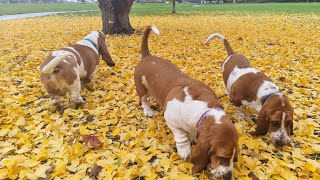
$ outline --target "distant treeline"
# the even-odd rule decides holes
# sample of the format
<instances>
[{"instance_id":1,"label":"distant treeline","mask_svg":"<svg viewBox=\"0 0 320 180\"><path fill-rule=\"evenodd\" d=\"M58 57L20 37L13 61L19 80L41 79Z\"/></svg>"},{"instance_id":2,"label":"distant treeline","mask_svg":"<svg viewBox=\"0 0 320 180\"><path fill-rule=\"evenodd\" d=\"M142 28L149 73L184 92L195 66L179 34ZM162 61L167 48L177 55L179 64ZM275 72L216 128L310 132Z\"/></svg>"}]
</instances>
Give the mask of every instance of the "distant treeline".
<instances>
[{"instance_id":1,"label":"distant treeline","mask_svg":"<svg viewBox=\"0 0 320 180\"><path fill-rule=\"evenodd\" d=\"M234 3L232 2L239 3L257 3L274 2L280 2L278 3L285 2L308 2L308 0L176 0L176 2L181 3L222 3L220 2L227 3ZM173 1L171 0L135 0L135 2L140 3L164 3L168 1ZM309 0L309 2L314 2L318 0L316 0Z\"/></svg>"},{"instance_id":2,"label":"distant treeline","mask_svg":"<svg viewBox=\"0 0 320 180\"><path fill-rule=\"evenodd\" d=\"M32 3L36 4L45 3L93 3L97 1L93 0L75 0L71 1L63 0L0 0L0 3L19 3L23 4Z\"/></svg>"},{"instance_id":3,"label":"distant treeline","mask_svg":"<svg viewBox=\"0 0 320 180\"><path fill-rule=\"evenodd\" d=\"M275 2L281 3L290 2L308 2L308 0L236 0L236 3L260 3ZM231 3L234 1L232 0L224 0L225 3ZM315 2L316 0L309 0L309 2ZM320 0L318 0L319 2Z\"/></svg>"},{"instance_id":4,"label":"distant treeline","mask_svg":"<svg viewBox=\"0 0 320 180\"><path fill-rule=\"evenodd\" d=\"M60 0L0 0L0 3L63 3L68 1Z\"/></svg>"},{"instance_id":5,"label":"distant treeline","mask_svg":"<svg viewBox=\"0 0 320 180\"><path fill-rule=\"evenodd\" d=\"M181 3L228 3L257 3L276 2L280 2L278 3L285 2L313 2L320 1L320 0L176 0L176 2ZM93 3L97 1L95 0L77 0L70 2L72 1L62 0L0 0L0 3ZM164 3L173 0L135 0L136 3Z\"/></svg>"}]
</instances>

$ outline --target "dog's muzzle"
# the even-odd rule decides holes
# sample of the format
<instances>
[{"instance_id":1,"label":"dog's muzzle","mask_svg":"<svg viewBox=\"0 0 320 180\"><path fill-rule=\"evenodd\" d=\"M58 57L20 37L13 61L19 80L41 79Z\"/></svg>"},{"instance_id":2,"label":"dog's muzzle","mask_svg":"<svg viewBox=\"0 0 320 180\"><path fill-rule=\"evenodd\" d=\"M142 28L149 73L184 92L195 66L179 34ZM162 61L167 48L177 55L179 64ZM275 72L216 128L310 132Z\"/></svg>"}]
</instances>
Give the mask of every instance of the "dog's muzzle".
<instances>
[{"instance_id":1,"label":"dog's muzzle","mask_svg":"<svg viewBox=\"0 0 320 180\"><path fill-rule=\"evenodd\" d=\"M290 138L285 131L278 130L278 131L273 132L270 134L270 138L272 142L275 146L280 146L280 147L291 143L291 139Z\"/></svg>"},{"instance_id":2,"label":"dog's muzzle","mask_svg":"<svg viewBox=\"0 0 320 180\"><path fill-rule=\"evenodd\" d=\"M232 173L233 167L228 166L224 166L220 165L216 168L212 170L209 166L209 169L211 173L211 175L210 180L221 179L221 178L225 180L231 180L232 178Z\"/></svg>"}]
</instances>

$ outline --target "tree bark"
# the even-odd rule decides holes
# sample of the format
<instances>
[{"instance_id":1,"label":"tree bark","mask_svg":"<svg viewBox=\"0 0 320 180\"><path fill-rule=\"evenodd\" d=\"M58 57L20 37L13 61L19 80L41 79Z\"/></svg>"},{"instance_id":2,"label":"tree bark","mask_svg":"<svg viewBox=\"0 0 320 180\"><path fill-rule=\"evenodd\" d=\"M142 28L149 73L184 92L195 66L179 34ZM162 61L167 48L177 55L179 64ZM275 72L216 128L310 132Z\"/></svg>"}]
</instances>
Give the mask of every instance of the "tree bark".
<instances>
[{"instance_id":1,"label":"tree bark","mask_svg":"<svg viewBox=\"0 0 320 180\"><path fill-rule=\"evenodd\" d=\"M134 30L131 25L129 19L129 13L134 0L98 0L99 4L99 8L101 9L102 15L103 32L106 34L131 34L135 31Z\"/></svg>"},{"instance_id":2,"label":"tree bark","mask_svg":"<svg viewBox=\"0 0 320 180\"><path fill-rule=\"evenodd\" d=\"M177 1L173 0L173 8L172 13L176 13L176 2Z\"/></svg>"}]
</instances>

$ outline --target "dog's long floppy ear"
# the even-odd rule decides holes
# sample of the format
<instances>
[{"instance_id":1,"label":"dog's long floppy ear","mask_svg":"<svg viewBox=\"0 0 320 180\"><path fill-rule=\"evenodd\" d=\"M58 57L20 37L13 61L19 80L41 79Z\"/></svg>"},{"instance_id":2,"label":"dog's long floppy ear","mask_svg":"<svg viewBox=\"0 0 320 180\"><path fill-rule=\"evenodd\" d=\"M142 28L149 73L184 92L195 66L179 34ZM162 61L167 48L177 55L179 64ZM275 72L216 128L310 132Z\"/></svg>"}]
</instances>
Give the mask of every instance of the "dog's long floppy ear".
<instances>
[{"instance_id":1,"label":"dog's long floppy ear","mask_svg":"<svg viewBox=\"0 0 320 180\"><path fill-rule=\"evenodd\" d=\"M291 106L291 109L290 118L291 116L290 121L289 127L290 133L290 135L294 135L293 128L294 119L293 118L294 111L293 110Z\"/></svg>"},{"instance_id":2,"label":"dog's long floppy ear","mask_svg":"<svg viewBox=\"0 0 320 180\"><path fill-rule=\"evenodd\" d=\"M195 174L206 168L210 161L209 154L209 140L208 142L204 141L201 141L201 138L199 138L199 143L198 141L195 148L195 152L191 154L191 163L193 164L192 173Z\"/></svg>"},{"instance_id":3,"label":"dog's long floppy ear","mask_svg":"<svg viewBox=\"0 0 320 180\"><path fill-rule=\"evenodd\" d=\"M293 128L293 121L294 120L290 121L290 127L289 125L290 129L290 135L294 135Z\"/></svg>"},{"instance_id":4,"label":"dog's long floppy ear","mask_svg":"<svg viewBox=\"0 0 320 180\"><path fill-rule=\"evenodd\" d=\"M103 60L107 63L107 65L111 67L115 66L115 64L112 59L108 51L106 42L105 41L105 35L101 32L99 32L99 36L98 41L99 51L101 55Z\"/></svg>"},{"instance_id":5,"label":"dog's long floppy ear","mask_svg":"<svg viewBox=\"0 0 320 180\"><path fill-rule=\"evenodd\" d=\"M267 111L265 109L261 109L258 117L256 130L252 132L248 133L255 136L260 135L264 135L268 133L269 127L269 121Z\"/></svg>"},{"instance_id":6,"label":"dog's long floppy ear","mask_svg":"<svg viewBox=\"0 0 320 180\"><path fill-rule=\"evenodd\" d=\"M240 153L240 150L237 144L235 151L235 156L234 154L233 162L238 162L238 157Z\"/></svg>"}]
</instances>

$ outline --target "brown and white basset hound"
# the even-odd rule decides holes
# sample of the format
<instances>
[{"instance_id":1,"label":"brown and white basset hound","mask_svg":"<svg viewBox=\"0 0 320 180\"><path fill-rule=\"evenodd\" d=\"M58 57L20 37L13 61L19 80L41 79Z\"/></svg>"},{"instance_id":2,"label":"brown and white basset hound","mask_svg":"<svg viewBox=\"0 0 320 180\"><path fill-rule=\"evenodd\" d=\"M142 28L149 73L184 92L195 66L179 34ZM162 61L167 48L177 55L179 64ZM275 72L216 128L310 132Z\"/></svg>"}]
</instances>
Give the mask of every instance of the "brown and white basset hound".
<instances>
[{"instance_id":1,"label":"brown and white basset hound","mask_svg":"<svg viewBox=\"0 0 320 180\"><path fill-rule=\"evenodd\" d=\"M151 56L148 47L148 37L151 30L159 35L159 31L155 26L151 25L146 28L142 38L141 50L142 58L136 67L134 77L137 93L140 98L140 102L145 115L149 117L153 117L153 112L147 100L149 97L156 100L160 106L164 108L164 117L167 124L173 133L178 153L183 160L190 160L193 164L193 174L205 169L208 165L211 171L212 177L223 177L226 179L232 179L233 161L236 160L239 152L238 143L238 134L236 129L226 114L216 94L205 84L188 76L184 73L176 66L167 60L155 56ZM191 153L191 142L197 142L195 152Z\"/></svg>"},{"instance_id":2,"label":"brown and white basset hound","mask_svg":"<svg viewBox=\"0 0 320 180\"><path fill-rule=\"evenodd\" d=\"M277 146L282 146L290 144L291 140L289 136L293 134L293 109L288 100L287 96L280 92L279 87L274 84L270 78L260 71L254 68L253 69L245 56L241 54L235 54L229 43L225 38L225 37L219 34L212 34L206 39L205 44L209 42L212 38L217 37L224 43L228 56L223 62L221 66L222 70L224 83L229 97L234 106L239 107L242 105L250 106L260 113L257 120L257 126L255 131L249 133L252 135L264 135L270 132L270 137L273 144Z\"/></svg>"},{"instance_id":3,"label":"brown and white basset hound","mask_svg":"<svg viewBox=\"0 0 320 180\"><path fill-rule=\"evenodd\" d=\"M60 101L59 96L62 96L69 92L71 96L70 102L77 104L82 104L84 101L80 94L81 86L81 80L88 81L95 72L99 64L100 54L103 60L107 63L108 66L114 66L115 64L112 60L109 53L107 49L107 44L105 41L105 34L101 32L97 31L93 31L83 39L79 41L75 44L68 47L63 48L53 52L41 63L40 68L41 72L40 79L42 83L48 92L51 99L51 105L60 105Z\"/></svg>"}]
</instances>

